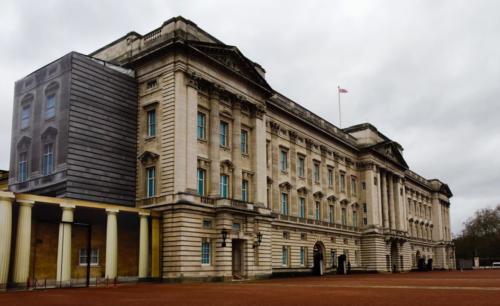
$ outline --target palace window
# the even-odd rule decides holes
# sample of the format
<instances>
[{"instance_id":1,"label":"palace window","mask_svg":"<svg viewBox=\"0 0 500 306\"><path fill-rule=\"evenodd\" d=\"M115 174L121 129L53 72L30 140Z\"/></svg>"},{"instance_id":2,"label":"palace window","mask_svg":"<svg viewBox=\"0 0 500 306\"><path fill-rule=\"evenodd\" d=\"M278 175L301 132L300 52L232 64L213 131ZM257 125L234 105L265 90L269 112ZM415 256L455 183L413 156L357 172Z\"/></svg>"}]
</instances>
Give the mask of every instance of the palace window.
<instances>
[{"instance_id":1,"label":"palace window","mask_svg":"<svg viewBox=\"0 0 500 306\"><path fill-rule=\"evenodd\" d=\"M26 105L22 107L21 116L21 129L25 129L25 128L29 127L31 111L31 109L30 105Z\"/></svg>"},{"instance_id":2,"label":"palace window","mask_svg":"<svg viewBox=\"0 0 500 306\"><path fill-rule=\"evenodd\" d=\"M289 247L287 246L283 246L282 249L282 265L284 266L288 266L289 262Z\"/></svg>"},{"instance_id":3,"label":"palace window","mask_svg":"<svg viewBox=\"0 0 500 306\"><path fill-rule=\"evenodd\" d=\"M155 167L150 167L146 169L146 179L147 177L146 186L146 193L147 197L154 197L156 193L156 188L155 175L156 177L155 171Z\"/></svg>"},{"instance_id":4,"label":"palace window","mask_svg":"<svg viewBox=\"0 0 500 306\"><path fill-rule=\"evenodd\" d=\"M341 217L342 225L347 225L347 212L345 207L344 206L341 210Z\"/></svg>"},{"instance_id":5,"label":"palace window","mask_svg":"<svg viewBox=\"0 0 500 306\"><path fill-rule=\"evenodd\" d=\"M357 182L355 177L351 177L351 193L352 195L356 195L357 193Z\"/></svg>"},{"instance_id":6,"label":"palace window","mask_svg":"<svg viewBox=\"0 0 500 306\"><path fill-rule=\"evenodd\" d=\"M300 264L301 266L305 266L306 264L306 248L304 247L300 247Z\"/></svg>"},{"instance_id":7,"label":"palace window","mask_svg":"<svg viewBox=\"0 0 500 306\"><path fill-rule=\"evenodd\" d=\"M288 194L286 193L282 193L281 196L281 213L284 215L288 215Z\"/></svg>"},{"instance_id":8,"label":"palace window","mask_svg":"<svg viewBox=\"0 0 500 306\"><path fill-rule=\"evenodd\" d=\"M151 90L157 87L158 86L158 82L157 79L155 79L147 81L146 85L146 89L149 90Z\"/></svg>"},{"instance_id":9,"label":"palace window","mask_svg":"<svg viewBox=\"0 0 500 306\"><path fill-rule=\"evenodd\" d=\"M45 118L48 119L52 118L56 115L55 114L56 95L52 94L48 96L47 96L46 100L45 109Z\"/></svg>"},{"instance_id":10,"label":"palace window","mask_svg":"<svg viewBox=\"0 0 500 306\"><path fill-rule=\"evenodd\" d=\"M249 200L249 184L248 180L243 179L242 182L242 199L243 201L248 202Z\"/></svg>"},{"instance_id":11,"label":"palace window","mask_svg":"<svg viewBox=\"0 0 500 306\"><path fill-rule=\"evenodd\" d=\"M147 112L147 133L148 137L155 137L156 135L156 110L151 110Z\"/></svg>"},{"instance_id":12,"label":"palace window","mask_svg":"<svg viewBox=\"0 0 500 306\"><path fill-rule=\"evenodd\" d=\"M340 190L341 192L345 192L345 188L346 184L345 179L345 175L346 174L342 173L340 175Z\"/></svg>"},{"instance_id":13,"label":"palace window","mask_svg":"<svg viewBox=\"0 0 500 306\"><path fill-rule=\"evenodd\" d=\"M363 203L363 212L366 213L367 213L367 204L365 203Z\"/></svg>"},{"instance_id":14,"label":"palace window","mask_svg":"<svg viewBox=\"0 0 500 306\"><path fill-rule=\"evenodd\" d=\"M353 211L352 216L352 226L356 228L358 225L357 212L355 211Z\"/></svg>"},{"instance_id":15,"label":"palace window","mask_svg":"<svg viewBox=\"0 0 500 306\"><path fill-rule=\"evenodd\" d=\"M229 146L228 138L229 128L228 123L221 121L220 124L220 146L227 147Z\"/></svg>"},{"instance_id":16,"label":"palace window","mask_svg":"<svg viewBox=\"0 0 500 306\"><path fill-rule=\"evenodd\" d=\"M229 196L229 176L227 175L221 175L220 178L220 196L223 198L228 198Z\"/></svg>"},{"instance_id":17,"label":"palace window","mask_svg":"<svg viewBox=\"0 0 500 306\"><path fill-rule=\"evenodd\" d=\"M204 219L203 222L203 228L206 229L211 229L212 227L212 220L208 219Z\"/></svg>"},{"instance_id":18,"label":"palace window","mask_svg":"<svg viewBox=\"0 0 500 306\"><path fill-rule=\"evenodd\" d=\"M313 167L314 177L314 181L317 183L321 182L320 181L320 164L318 163L314 163L314 169Z\"/></svg>"},{"instance_id":19,"label":"palace window","mask_svg":"<svg viewBox=\"0 0 500 306\"><path fill-rule=\"evenodd\" d=\"M241 130L241 153L244 154L248 154L248 131L244 130Z\"/></svg>"},{"instance_id":20,"label":"palace window","mask_svg":"<svg viewBox=\"0 0 500 306\"><path fill-rule=\"evenodd\" d=\"M365 227L368 223L366 216L364 219L363 217L363 225L365 225Z\"/></svg>"},{"instance_id":21,"label":"palace window","mask_svg":"<svg viewBox=\"0 0 500 306\"><path fill-rule=\"evenodd\" d=\"M207 265L211 263L211 247L210 242L208 238L204 238L202 239L201 248L201 263Z\"/></svg>"},{"instance_id":22,"label":"palace window","mask_svg":"<svg viewBox=\"0 0 500 306\"><path fill-rule=\"evenodd\" d=\"M99 263L99 249L93 248L90 251L90 265L93 266L97 266ZM87 249L85 248L81 248L79 251L79 265L82 266L86 266L87 264Z\"/></svg>"},{"instance_id":23,"label":"palace window","mask_svg":"<svg viewBox=\"0 0 500 306\"><path fill-rule=\"evenodd\" d=\"M299 217L301 218L305 218L306 212L306 199L304 197L300 197L299 200Z\"/></svg>"},{"instance_id":24,"label":"palace window","mask_svg":"<svg viewBox=\"0 0 500 306\"><path fill-rule=\"evenodd\" d=\"M201 140L205 140L206 138L206 116L204 113L200 112L198 112L197 117L197 139Z\"/></svg>"},{"instance_id":25,"label":"palace window","mask_svg":"<svg viewBox=\"0 0 500 306\"><path fill-rule=\"evenodd\" d=\"M334 205L329 205L329 221L330 223L334 223Z\"/></svg>"},{"instance_id":26,"label":"palace window","mask_svg":"<svg viewBox=\"0 0 500 306\"><path fill-rule=\"evenodd\" d=\"M315 204L315 218L316 220L320 220L321 218L321 205L319 201L316 201Z\"/></svg>"},{"instance_id":27,"label":"palace window","mask_svg":"<svg viewBox=\"0 0 500 306\"><path fill-rule=\"evenodd\" d=\"M49 144L45 144L43 149L42 168L42 174L45 176L52 174L53 170L54 162L53 145L54 144L50 143Z\"/></svg>"},{"instance_id":28,"label":"palace window","mask_svg":"<svg viewBox=\"0 0 500 306\"><path fill-rule=\"evenodd\" d=\"M331 188L333 188L334 184L334 174L333 169L329 168L328 171L328 186Z\"/></svg>"},{"instance_id":29,"label":"palace window","mask_svg":"<svg viewBox=\"0 0 500 306\"><path fill-rule=\"evenodd\" d=\"M206 172L204 169L200 169L200 167L197 171L197 180L198 182L197 187L197 191L198 195L202 196L205 195L205 190L206 182L205 184L206 178Z\"/></svg>"},{"instance_id":30,"label":"palace window","mask_svg":"<svg viewBox=\"0 0 500 306\"><path fill-rule=\"evenodd\" d=\"M305 175L305 160L303 156L299 156L298 159L297 168L298 176L300 177L304 177Z\"/></svg>"},{"instance_id":31,"label":"palace window","mask_svg":"<svg viewBox=\"0 0 500 306\"><path fill-rule=\"evenodd\" d=\"M28 174L28 163L27 159L28 155L27 152L22 152L19 154L18 173L18 181L20 182L24 182L27 180Z\"/></svg>"},{"instance_id":32,"label":"palace window","mask_svg":"<svg viewBox=\"0 0 500 306\"><path fill-rule=\"evenodd\" d=\"M286 150L280 150L280 170L284 172L286 172L288 168L288 159L287 161L288 156L287 156L288 154Z\"/></svg>"}]
</instances>

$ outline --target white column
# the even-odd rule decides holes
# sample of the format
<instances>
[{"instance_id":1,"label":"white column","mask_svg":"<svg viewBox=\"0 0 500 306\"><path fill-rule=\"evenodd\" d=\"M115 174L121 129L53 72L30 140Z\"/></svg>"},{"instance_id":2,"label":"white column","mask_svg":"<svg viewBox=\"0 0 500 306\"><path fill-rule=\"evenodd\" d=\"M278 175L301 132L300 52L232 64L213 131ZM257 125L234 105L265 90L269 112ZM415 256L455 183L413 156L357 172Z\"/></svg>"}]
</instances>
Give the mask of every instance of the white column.
<instances>
[{"instance_id":1,"label":"white column","mask_svg":"<svg viewBox=\"0 0 500 306\"><path fill-rule=\"evenodd\" d=\"M388 213L389 207L388 203L387 182L387 177L386 172L382 172L380 176L381 180L380 181L382 196L383 217L383 227L386 229L390 228L389 227L389 211Z\"/></svg>"},{"instance_id":2,"label":"white column","mask_svg":"<svg viewBox=\"0 0 500 306\"><path fill-rule=\"evenodd\" d=\"M13 279L14 283L26 283L29 276L31 241L32 210L34 203L34 201L17 200L19 207L16 249Z\"/></svg>"},{"instance_id":3,"label":"white column","mask_svg":"<svg viewBox=\"0 0 500 306\"><path fill-rule=\"evenodd\" d=\"M197 147L198 146L197 139L197 134L196 130L197 126L198 97L197 83L190 80L187 83L187 97L186 101L187 105L186 110L186 181L186 191L188 191L197 194L197 154L198 156Z\"/></svg>"},{"instance_id":4,"label":"white column","mask_svg":"<svg viewBox=\"0 0 500 306\"><path fill-rule=\"evenodd\" d=\"M241 101L233 101L233 109L232 113L233 117L232 140L232 162L234 167L233 172L233 198L240 199L242 198L242 194L241 190L242 182L241 156Z\"/></svg>"},{"instance_id":5,"label":"white column","mask_svg":"<svg viewBox=\"0 0 500 306\"><path fill-rule=\"evenodd\" d=\"M0 191L0 289L5 288L8 280L9 266L10 261L11 239L12 215L12 202L15 197L13 193Z\"/></svg>"},{"instance_id":6,"label":"white column","mask_svg":"<svg viewBox=\"0 0 500 306\"><path fill-rule=\"evenodd\" d=\"M71 247L72 239L71 241L72 233L72 224L74 217L74 211L75 205L61 204L60 206L62 209L62 221L59 226L58 248L57 263L57 271L56 280L59 282L68 282L71 278Z\"/></svg>"},{"instance_id":7,"label":"white column","mask_svg":"<svg viewBox=\"0 0 500 306\"><path fill-rule=\"evenodd\" d=\"M107 217L106 247L105 275L105 278L113 279L113 278L117 277L117 246L118 242L117 235L117 213L120 211L116 209L106 209Z\"/></svg>"},{"instance_id":8,"label":"white column","mask_svg":"<svg viewBox=\"0 0 500 306\"><path fill-rule=\"evenodd\" d=\"M266 142L266 138L265 115L263 110L257 110L254 120L254 126L253 137L254 141L252 144L252 151L255 155L251 157L253 166L255 187L254 192L255 197L254 200L255 203L264 205L265 207L272 208L271 204L267 202L267 175Z\"/></svg>"},{"instance_id":9,"label":"white column","mask_svg":"<svg viewBox=\"0 0 500 306\"><path fill-rule=\"evenodd\" d=\"M219 110L219 88L212 88L210 94L209 137L209 158L211 159L210 168L210 187L209 196L219 197L220 193L220 134L219 127L220 123Z\"/></svg>"},{"instance_id":10,"label":"white column","mask_svg":"<svg viewBox=\"0 0 500 306\"><path fill-rule=\"evenodd\" d=\"M149 254L148 250L149 244L149 228L148 221L149 213L143 213L139 213L140 223L140 229L139 252L139 261L138 278L146 278L148 275L148 258Z\"/></svg>"}]
</instances>

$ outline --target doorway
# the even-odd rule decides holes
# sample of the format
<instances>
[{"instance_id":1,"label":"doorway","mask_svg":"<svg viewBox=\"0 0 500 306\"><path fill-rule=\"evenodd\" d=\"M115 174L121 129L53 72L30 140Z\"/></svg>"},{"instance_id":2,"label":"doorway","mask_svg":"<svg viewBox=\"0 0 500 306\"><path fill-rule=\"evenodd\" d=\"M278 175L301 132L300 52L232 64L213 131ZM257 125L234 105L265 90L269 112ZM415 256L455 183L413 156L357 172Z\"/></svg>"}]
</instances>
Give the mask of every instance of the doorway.
<instances>
[{"instance_id":1,"label":"doorway","mask_svg":"<svg viewBox=\"0 0 500 306\"><path fill-rule=\"evenodd\" d=\"M232 242L232 271L233 279L243 279L244 277L244 240L238 239L233 239Z\"/></svg>"},{"instance_id":2,"label":"doorway","mask_svg":"<svg viewBox=\"0 0 500 306\"><path fill-rule=\"evenodd\" d=\"M313 252L314 265L313 268L313 274L318 275L323 275L325 272L325 266L324 259L325 249L324 244L320 241L319 241L314 245Z\"/></svg>"}]
</instances>

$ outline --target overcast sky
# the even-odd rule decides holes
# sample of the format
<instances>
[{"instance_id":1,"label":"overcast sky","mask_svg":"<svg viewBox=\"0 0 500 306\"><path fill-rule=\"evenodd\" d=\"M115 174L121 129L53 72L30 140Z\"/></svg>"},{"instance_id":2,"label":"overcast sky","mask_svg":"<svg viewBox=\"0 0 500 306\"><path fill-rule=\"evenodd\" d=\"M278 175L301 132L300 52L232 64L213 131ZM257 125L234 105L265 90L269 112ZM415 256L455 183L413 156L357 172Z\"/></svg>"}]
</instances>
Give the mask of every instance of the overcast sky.
<instances>
[{"instance_id":1,"label":"overcast sky","mask_svg":"<svg viewBox=\"0 0 500 306\"><path fill-rule=\"evenodd\" d=\"M89 53L133 30L145 34L173 16L182 15L227 44L237 46L246 56L262 65L267 71L267 80L275 89L338 126L336 89L337 83L350 91L343 98L343 127L368 121L405 148L404 157L413 170L427 178L438 178L449 184L453 193L451 215L453 232L457 233L462 227L463 221L477 209L500 204L500 17L500 2L496 1L260 1L104 1L4 1L0 11L0 137L0 169L7 169L9 161L11 118L14 82L38 68L71 51Z\"/></svg>"}]
</instances>

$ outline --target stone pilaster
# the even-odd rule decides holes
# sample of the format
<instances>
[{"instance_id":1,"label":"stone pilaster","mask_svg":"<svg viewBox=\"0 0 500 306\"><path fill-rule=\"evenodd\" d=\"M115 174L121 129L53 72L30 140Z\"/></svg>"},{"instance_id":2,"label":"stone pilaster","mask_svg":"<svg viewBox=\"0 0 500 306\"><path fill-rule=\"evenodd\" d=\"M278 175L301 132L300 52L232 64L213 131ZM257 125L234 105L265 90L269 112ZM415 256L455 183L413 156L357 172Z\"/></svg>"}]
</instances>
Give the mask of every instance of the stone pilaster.
<instances>
[{"instance_id":1,"label":"stone pilaster","mask_svg":"<svg viewBox=\"0 0 500 306\"><path fill-rule=\"evenodd\" d=\"M396 228L396 218L395 199L394 188L393 175L389 173L387 178L388 184L388 194L389 208L390 226L391 230L395 230Z\"/></svg>"},{"instance_id":2,"label":"stone pilaster","mask_svg":"<svg viewBox=\"0 0 500 306\"><path fill-rule=\"evenodd\" d=\"M232 146L231 155L233 166L233 185L232 183L233 198L238 199L242 198L241 186L242 188L242 179L241 156L241 101L233 101L233 105L232 114L233 118L232 139Z\"/></svg>"},{"instance_id":3,"label":"stone pilaster","mask_svg":"<svg viewBox=\"0 0 500 306\"><path fill-rule=\"evenodd\" d=\"M195 194L197 193L197 143L197 130L196 132L197 124L198 100L198 85L196 81L191 79L187 84L187 96L186 103L187 101L186 114L186 178L186 191Z\"/></svg>"},{"instance_id":4,"label":"stone pilaster","mask_svg":"<svg viewBox=\"0 0 500 306\"><path fill-rule=\"evenodd\" d=\"M290 182L292 186L290 193L290 216L299 216L299 207L297 191L297 183L296 185L297 177L297 160L296 145L297 135L294 131L289 131L290 145L289 157L290 159L290 167L289 171L290 175Z\"/></svg>"},{"instance_id":5,"label":"stone pilaster","mask_svg":"<svg viewBox=\"0 0 500 306\"><path fill-rule=\"evenodd\" d=\"M15 197L13 193L0 191L0 289L5 289L8 279L10 259L11 245L12 223L12 203Z\"/></svg>"},{"instance_id":6,"label":"stone pilaster","mask_svg":"<svg viewBox=\"0 0 500 306\"><path fill-rule=\"evenodd\" d=\"M255 113L252 119L253 123L252 139L253 139L251 152L253 152L253 156L251 157L254 174L253 181L254 179L254 186L253 190L254 194L254 202L269 208L271 203L267 203L267 174L266 139L266 133L265 114L264 110L258 108Z\"/></svg>"},{"instance_id":7,"label":"stone pilaster","mask_svg":"<svg viewBox=\"0 0 500 306\"><path fill-rule=\"evenodd\" d=\"M72 223L74 219L74 211L75 205L61 204L62 214L62 221L59 226L58 246L57 267L57 271L56 280L63 286L70 281L71 277L71 271L72 229Z\"/></svg>"},{"instance_id":8,"label":"stone pilaster","mask_svg":"<svg viewBox=\"0 0 500 306\"><path fill-rule=\"evenodd\" d=\"M439 200L439 196L437 193L433 193L432 196L432 221L434 226L433 228L433 232L432 236L434 241L440 241L444 240L443 225L443 218L442 213L441 204Z\"/></svg>"},{"instance_id":9,"label":"stone pilaster","mask_svg":"<svg viewBox=\"0 0 500 306\"><path fill-rule=\"evenodd\" d=\"M26 201L18 200L19 207L19 211L17 229L17 237L15 259L13 279L14 283L25 284L29 276L31 241L32 211L34 201Z\"/></svg>"},{"instance_id":10,"label":"stone pilaster","mask_svg":"<svg viewBox=\"0 0 500 306\"><path fill-rule=\"evenodd\" d=\"M226 280L232 279L232 242L231 238L232 220L231 214L227 213L219 213L216 217L216 234L215 245L212 247L215 247L216 253L215 257L216 263L215 262L216 267L217 275L223 279ZM224 227L228 231L228 235L226 241L226 247L221 246L223 241L221 232Z\"/></svg>"},{"instance_id":11,"label":"stone pilaster","mask_svg":"<svg viewBox=\"0 0 500 306\"><path fill-rule=\"evenodd\" d=\"M270 122L271 128L271 145L272 151L271 155L272 163L272 177L273 181L272 188L272 196L273 202L270 206L274 212L279 213L281 212L280 206L281 196L280 198L279 185L278 187L279 181L280 166L279 163L279 148L278 141L280 126L275 122Z\"/></svg>"},{"instance_id":12,"label":"stone pilaster","mask_svg":"<svg viewBox=\"0 0 500 306\"><path fill-rule=\"evenodd\" d=\"M310 139L306 138L305 140L306 146L306 155L305 159L306 173L305 172L306 178L306 185L310 190L307 195L308 200L307 203L308 205L307 210L309 213L309 218L315 219L316 210L315 207L315 203L313 195L314 191L313 190L313 176L312 169L313 165L312 154L312 149L313 143Z\"/></svg>"},{"instance_id":13,"label":"stone pilaster","mask_svg":"<svg viewBox=\"0 0 500 306\"><path fill-rule=\"evenodd\" d=\"M161 230L160 223L160 219L157 217L152 217L151 222L151 232L152 230L151 237L151 278L160 278L160 246L161 248L160 240Z\"/></svg>"},{"instance_id":14,"label":"stone pilaster","mask_svg":"<svg viewBox=\"0 0 500 306\"><path fill-rule=\"evenodd\" d=\"M140 225L139 249L139 261L138 278L144 278L148 277L148 267L149 233L149 226L148 221L149 213L139 213Z\"/></svg>"},{"instance_id":15,"label":"stone pilaster","mask_svg":"<svg viewBox=\"0 0 500 306\"><path fill-rule=\"evenodd\" d=\"M367 207L367 217L368 225L381 226L382 224L380 218L380 208L379 203L380 199L378 186L374 185L374 180L377 174L376 173L373 165L370 165L365 171L366 196L365 199ZM379 184L378 179L376 184Z\"/></svg>"},{"instance_id":16,"label":"stone pilaster","mask_svg":"<svg viewBox=\"0 0 500 306\"><path fill-rule=\"evenodd\" d=\"M210 166L210 196L217 197L220 195L220 138L219 126L220 124L219 109L219 90L213 87L210 93L210 116L209 128L210 126L209 152L210 156L209 157L211 161Z\"/></svg>"},{"instance_id":17,"label":"stone pilaster","mask_svg":"<svg viewBox=\"0 0 500 306\"><path fill-rule=\"evenodd\" d=\"M386 178L387 176L385 172L380 173L380 180L381 196L382 200L383 220L383 227L386 229L390 228L389 227L389 209L388 205L387 184L387 180Z\"/></svg>"},{"instance_id":18,"label":"stone pilaster","mask_svg":"<svg viewBox=\"0 0 500 306\"><path fill-rule=\"evenodd\" d=\"M106 209L107 217L106 240L106 251L105 274L105 278L113 279L113 278L117 277L117 269L118 247L118 239L117 218L117 214L119 211L115 209Z\"/></svg>"}]
</instances>

